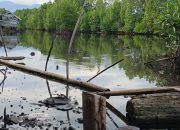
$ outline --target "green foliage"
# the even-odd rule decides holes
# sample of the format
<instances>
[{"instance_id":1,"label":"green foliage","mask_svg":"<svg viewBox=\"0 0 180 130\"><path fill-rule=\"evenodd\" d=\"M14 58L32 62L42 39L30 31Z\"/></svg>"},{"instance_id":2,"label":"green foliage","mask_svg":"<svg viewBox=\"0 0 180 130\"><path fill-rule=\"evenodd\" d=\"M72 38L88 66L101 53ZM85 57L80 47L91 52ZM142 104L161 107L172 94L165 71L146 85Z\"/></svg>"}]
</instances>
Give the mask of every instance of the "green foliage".
<instances>
[{"instance_id":1,"label":"green foliage","mask_svg":"<svg viewBox=\"0 0 180 130\"><path fill-rule=\"evenodd\" d=\"M3 8L0 8L0 14L4 14L7 10Z\"/></svg>"},{"instance_id":2,"label":"green foliage","mask_svg":"<svg viewBox=\"0 0 180 130\"><path fill-rule=\"evenodd\" d=\"M50 30L61 30L59 31L68 30L72 30L72 29L74 26L78 16L79 12L80 4L82 4L83 3L79 0L80 1L74 0L57 0L53 3L49 2L50 3L44 4L40 7L41 8L28 10L29 9L23 10L18 10L16 11L16 15L20 17L22 20L20 23L20 28L27 29L36 29L45 30L43 29Z\"/></svg>"},{"instance_id":3,"label":"green foliage","mask_svg":"<svg viewBox=\"0 0 180 130\"><path fill-rule=\"evenodd\" d=\"M134 14L133 1L135 0L126 0L124 4L125 8L126 8L125 11L125 19L124 20L125 24L123 28L124 31L127 32L132 32L134 28L135 21Z\"/></svg>"},{"instance_id":4,"label":"green foliage","mask_svg":"<svg viewBox=\"0 0 180 130\"><path fill-rule=\"evenodd\" d=\"M179 10L180 4L179 0L114 0L114 2L108 3L104 0L86 0L86 3L84 3L84 0L56 0L52 3L50 2L42 5L40 8L28 10L29 9L21 10L17 10L15 14L23 20L20 23L20 28L27 29L25 28L32 29L67 31L72 31L76 22L81 9L84 7L85 12L81 22L80 29L81 31L100 32L110 32L115 31L115 32L119 31L126 32L144 33L157 34L155 33L166 35L174 36L179 34L180 22L180 16Z\"/></svg>"},{"instance_id":5,"label":"green foliage","mask_svg":"<svg viewBox=\"0 0 180 130\"><path fill-rule=\"evenodd\" d=\"M180 1L178 0L174 0L170 1L167 1L167 2L163 4L161 9L162 11L162 15L159 15L158 20L160 26L161 24L161 31L162 29L164 33L167 34L171 35L176 34L180 34Z\"/></svg>"}]
</instances>

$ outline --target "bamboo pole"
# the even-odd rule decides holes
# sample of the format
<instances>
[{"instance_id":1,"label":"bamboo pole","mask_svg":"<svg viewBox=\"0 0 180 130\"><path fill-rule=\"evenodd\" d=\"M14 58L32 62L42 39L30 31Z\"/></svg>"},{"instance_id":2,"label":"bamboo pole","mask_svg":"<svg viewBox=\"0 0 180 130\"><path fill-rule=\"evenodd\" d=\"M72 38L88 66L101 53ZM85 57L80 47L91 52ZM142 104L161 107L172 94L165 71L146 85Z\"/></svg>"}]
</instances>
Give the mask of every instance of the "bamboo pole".
<instances>
[{"instance_id":1,"label":"bamboo pole","mask_svg":"<svg viewBox=\"0 0 180 130\"><path fill-rule=\"evenodd\" d=\"M65 84L68 82L68 84L75 87L85 90L92 91L90 92L101 91L109 91L109 89L89 83L81 81L76 81L78 80L69 79L67 82L67 78L65 77L54 73L48 72L34 68L29 67L22 65L13 63L3 60L0 59L0 64L1 64L13 69L26 73L36 76L38 76L42 78L57 82Z\"/></svg>"},{"instance_id":2,"label":"bamboo pole","mask_svg":"<svg viewBox=\"0 0 180 130\"><path fill-rule=\"evenodd\" d=\"M97 92L97 94L108 97L111 96L116 96L131 95L136 95L147 94L162 93L176 92L180 92L180 88L174 87L156 87L158 88L153 88L137 89L125 90L115 91L99 92Z\"/></svg>"},{"instance_id":3,"label":"bamboo pole","mask_svg":"<svg viewBox=\"0 0 180 130\"><path fill-rule=\"evenodd\" d=\"M7 56L9 57L0 56L0 59L5 60L22 60L26 58L23 56L11 57Z\"/></svg>"}]
</instances>

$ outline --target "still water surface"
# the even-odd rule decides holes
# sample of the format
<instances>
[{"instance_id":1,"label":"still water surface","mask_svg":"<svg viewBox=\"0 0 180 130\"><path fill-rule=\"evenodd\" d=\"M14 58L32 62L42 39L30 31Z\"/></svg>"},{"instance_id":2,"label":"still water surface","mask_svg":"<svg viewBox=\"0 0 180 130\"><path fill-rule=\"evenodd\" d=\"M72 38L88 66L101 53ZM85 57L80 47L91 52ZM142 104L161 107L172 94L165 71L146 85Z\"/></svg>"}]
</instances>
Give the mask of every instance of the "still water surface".
<instances>
[{"instance_id":1,"label":"still water surface","mask_svg":"<svg viewBox=\"0 0 180 130\"><path fill-rule=\"evenodd\" d=\"M169 47L164 39L155 37L145 37L137 36L133 37L123 36L107 36L85 35L81 35L76 37L70 57L70 78L86 81L100 71L111 65L120 59L124 59L124 61L113 67L91 81L92 83L114 90L134 89L141 88L148 88L169 85L175 85L178 81L171 79L164 72L153 70L144 65L144 63L150 60L174 51L175 47ZM38 118L40 121L45 122L45 125L40 126L36 125L33 129L47 128L51 129L60 128L58 129L67 128L72 125L78 129L83 129L82 123L78 123L78 119L82 119L82 96L82 91L71 87L69 91L69 96L72 101L77 101L78 105L72 110L68 111L61 111L54 108L40 107L34 104L49 97L49 93L47 87L46 80L10 69L7 69L7 77L3 85L1 83L0 96L0 116L3 116L5 106L7 110L7 114L17 114L24 113L29 115L29 116ZM7 43L8 56L25 56L26 58L21 61L13 61L16 62L24 63L28 66L44 70L47 55L53 39L53 35L49 33L35 32L26 32L15 36L5 37L6 40L10 39L11 43ZM66 37L58 37L55 42L49 62L47 71L66 76L66 54L70 38ZM107 100L125 115L126 113L125 109L126 103L130 98L128 97L112 97ZM110 130L119 128L127 125L108 110L107 111L116 124L116 126L108 116L107 118L107 128ZM49 81L51 92L55 97L58 94L66 94L66 85ZM22 126L14 125L12 126L6 126L11 129L27 129ZM1 46L0 51L0 55L5 56L4 50ZM6 69L6 67L0 66L0 69ZM0 80L3 80L3 75L0 75ZM0 125L4 125L1 119L0 120ZM30 55L34 51L34 56Z\"/></svg>"}]
</instances>

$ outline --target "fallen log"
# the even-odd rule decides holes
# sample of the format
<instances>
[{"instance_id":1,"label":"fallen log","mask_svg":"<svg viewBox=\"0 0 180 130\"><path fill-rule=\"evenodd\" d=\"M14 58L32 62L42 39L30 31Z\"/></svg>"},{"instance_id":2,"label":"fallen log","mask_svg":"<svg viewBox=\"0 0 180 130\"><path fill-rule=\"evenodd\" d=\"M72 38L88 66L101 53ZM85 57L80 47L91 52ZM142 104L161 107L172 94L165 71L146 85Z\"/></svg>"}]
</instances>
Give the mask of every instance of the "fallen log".
<instances>
[{"instance_id":1,"label":"fallen log","mask_svg":"<svg viewBox=\"0 0 180 130\"><path fill-rule=\"evenodd\" d=\"M147 94L162 93L176 92L180 92L180 88L174 87L158 87L154 88L151 88L139 89L123 90L117 91L113 91L97 92L96 94L103 96L109 97L110 96L116 96L131 95L136 95Z\"/></svg>"},{"instance_id":2,"label":"fallen log","mask_svg":"<svg viewBox=\"0 0 180 130\"><path fill-rule=\"evenodd\" d=\"M26 58L22 56L14 57L7 57L1 56L0 59L5 60L22 60Z\"/></svg>"},{"instance_id":3,"label":"fallen log","mask_svg":"<svg viewBox=\"0 0 180 130\"><path fill-rule=\"evenodd\" d=\"M69 79L67 82L67 78L63 76L53 73L45 71L40 70L35 68L28 67L23 65L11 63L4 60L1 60L0 58L0 64L4 65L8 67L19 71L33 75L38 76L42 78L57 82L65 84L67 84L67 83L72 86L76 87L80 89L87 90L92 92L99 91L109 91L109 89L89 83L81 81L76 81L78 80Z\"/></svg>"},{"instance_id":4,"label":"fallen log","mask_svg":"<svg viewBox=\"0 0 180 130\"><path fill-rule=\"evenodd\" d=\"M176 93L170 93L152 94L147 95L137 96L128 101L126 109L127 113L127 117L130 125L136 126L142 128L152 129L157 128L180 128L180 95L177 91Z\"/></svg>"}]
</instances>

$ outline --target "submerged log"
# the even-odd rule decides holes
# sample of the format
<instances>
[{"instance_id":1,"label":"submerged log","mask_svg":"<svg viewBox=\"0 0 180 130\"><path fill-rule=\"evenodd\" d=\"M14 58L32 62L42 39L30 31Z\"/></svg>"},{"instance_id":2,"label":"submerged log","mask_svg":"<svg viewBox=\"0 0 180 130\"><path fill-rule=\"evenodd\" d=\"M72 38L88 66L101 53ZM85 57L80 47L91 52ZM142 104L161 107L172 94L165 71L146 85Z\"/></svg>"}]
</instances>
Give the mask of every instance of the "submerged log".
<instances>
[{"instance_id":1,"label":"submerged log","mask_svg":"<svg viewBox=\"0 0 180 130\"><path fill-rule=\"evenodd\" d=\"M11 57L7 56L9 57L0 56L0 59L5 60L22 60L26 58L22 56L15 57Z\"/></svg>"},{"instance_id":2,"label":"submerged log","mask_svg":"<svg viewBox=\"0 0 180 130\"><path fill-rule=\"evenodd\" d=\"M173 93L157 94L147 95L137 96L132 99L129 101L128 101L126 109L127 113L127 117L130 125L136 126L142 128L180 128L180 93L176 92L178 93Z\"/></svg>"},{"instance_id":3,"label":"submerged log","mask_svg":"<svg viewBox=\"0 0 180 130\"><path fill-rule=\"evenodd\" d=\"M89 83L81 81L70 79L67 81L67 78L63 76L53 73L44 71L34 68L29 67L22 65L8 62L4 60L1 60L0 58L0 64L4 65L8 67L19 71L33 75L38 76L42 78L57 82L65 84L67 84L67 83L72 86L85 90L92 91L92 92L99 91L108 91L109 89Z\"/></svg>"}]
</instances>

